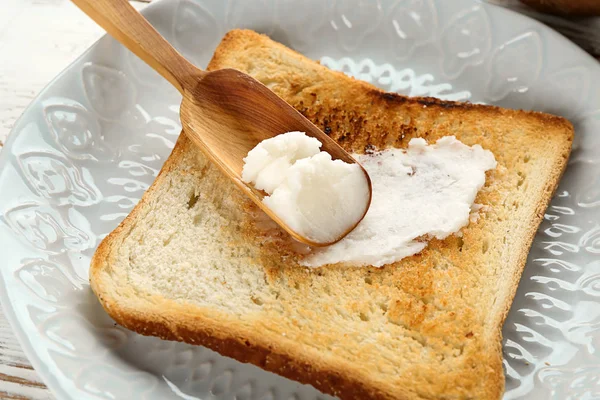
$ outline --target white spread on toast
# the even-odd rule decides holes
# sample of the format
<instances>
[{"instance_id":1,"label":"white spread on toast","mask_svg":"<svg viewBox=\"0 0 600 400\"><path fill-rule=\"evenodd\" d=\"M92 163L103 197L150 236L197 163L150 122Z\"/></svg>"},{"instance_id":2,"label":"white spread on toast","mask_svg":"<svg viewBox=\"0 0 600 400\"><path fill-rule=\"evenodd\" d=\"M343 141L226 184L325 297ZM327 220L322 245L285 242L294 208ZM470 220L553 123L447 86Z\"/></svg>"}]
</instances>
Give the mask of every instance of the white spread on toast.
<instances>
[{"instance_id":1,"label":"white spread on toast","mask_svg":"<svg viewBox=\"0 0 600 400\"><path fill-rule=\"evenodd\" d=\"M468 225L470 212L478 191L485 185L485 172L496 167L495 155L478 145L467 146L452 136L447 136L430 145L424 139L415 138L410 141L407 149L387 149L373 154L353 155L367 171L372 181L372 201L366 216L354 230L339 242L325 248L316 248L302 261L303 265L314 267L342 262L358 265L370 265L379 267L418 253L427 246L426 238L443 239Z\"/></svg>"},{"instance_id":2,"label":"white spread on toast","mask_svg":"<svg viewBox=\"0 0 600 400\"><path fill-rule=\"evenodd\" d=\"M321 142L301 132L288 132L263 141L248 153L242 172L242 180L269 194L262 200L268 207L296 232L315 242L324 243L332 242L344 234L358 222L363 215L369 200L369 191L367 179L359 165L346 163L340 160L332 160L331 155L320 150Z\"/></svg>"}]
</instances>

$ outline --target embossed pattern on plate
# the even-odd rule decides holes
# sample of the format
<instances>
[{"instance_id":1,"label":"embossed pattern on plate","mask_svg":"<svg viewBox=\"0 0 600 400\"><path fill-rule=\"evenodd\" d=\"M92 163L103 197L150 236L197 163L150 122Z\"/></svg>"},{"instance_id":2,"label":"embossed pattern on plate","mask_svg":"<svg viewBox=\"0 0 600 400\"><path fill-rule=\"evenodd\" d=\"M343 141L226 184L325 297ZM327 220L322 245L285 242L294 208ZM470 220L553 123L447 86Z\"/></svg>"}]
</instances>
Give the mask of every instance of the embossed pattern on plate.
<instances>
[{"instance_id":1,"label":"embossed pattern on plate","mask_svg":"<svg viewBox=\"0 0 600 400\"><path fill-rule=\"evenodd\" d=\"M599 398L600 355L600 120L600 68L588 56L542 25L501 9L465 0L390 0L362 1L338 0L334 2L277 0L181 0L156 2L144 12L154 24L178 49L199 65L205 65L222 35L233 27L252 27L304 52L329 67L399 93L537 109L569 116L578 132L568 170L538 232L514 304L504 327L504 350L507 385L506 399L532 399ZM178 107L180 96L142 62L109 38L104 38L59 76L34 102L15 127L0 155L0 241L3 251L1 300L30 360L59 399L167 399L328 399L314 389L223 357L207 349L136 335L115 325L102 310L87 284L89 261L99 241L127 215L156 176L179 134Z\"/></svg>"}]
</instances>

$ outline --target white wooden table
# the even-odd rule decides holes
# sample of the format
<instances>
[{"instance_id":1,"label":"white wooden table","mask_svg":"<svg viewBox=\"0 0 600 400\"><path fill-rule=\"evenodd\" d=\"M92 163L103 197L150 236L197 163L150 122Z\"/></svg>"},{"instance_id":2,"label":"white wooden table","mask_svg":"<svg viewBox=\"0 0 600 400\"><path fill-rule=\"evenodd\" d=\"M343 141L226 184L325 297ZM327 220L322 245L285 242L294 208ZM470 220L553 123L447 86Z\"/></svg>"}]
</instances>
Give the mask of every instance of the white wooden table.
<instances>
[{"instance_id":1,"label":"white wooden table","mask_svg":"<svg viewBox=\"0 0 600 400\"><path fill-rule=\"evenodd\" d=\"M103 31L67 0L0 0L0 149L14 123L24 109L44 86L96 40L102 35ZM33 369L21 349L8 323L0 310L0 399L52 399L53 397ZM559 18L530 14L559 30L596 56L600 56L600 19L582 19L575 21L567 21ZM501 4L529 14L527 9L519 5L516 0L486 0L492 3ZM131 1L140 10L148 0Z\"/></svg>"}]
</instances>

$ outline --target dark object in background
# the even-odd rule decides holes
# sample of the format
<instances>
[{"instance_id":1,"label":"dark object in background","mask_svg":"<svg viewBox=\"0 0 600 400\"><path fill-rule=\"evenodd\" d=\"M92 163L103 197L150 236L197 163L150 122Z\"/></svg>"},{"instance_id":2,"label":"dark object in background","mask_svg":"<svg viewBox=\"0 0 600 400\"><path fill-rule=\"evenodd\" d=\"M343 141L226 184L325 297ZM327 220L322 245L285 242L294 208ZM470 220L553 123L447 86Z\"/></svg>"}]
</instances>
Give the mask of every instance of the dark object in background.
<instances>
[{"instance_id":1,"label":"dark object in background","mask_svg":"<svg viewBox=\"0 0 600 400\"><path fill-rule=\"evenodd\" d=\"M542 12L550 13L558 15L583 16L591 16L600 15L600 0L521 0L521 2Z\"/></svg>"}]
</instances>

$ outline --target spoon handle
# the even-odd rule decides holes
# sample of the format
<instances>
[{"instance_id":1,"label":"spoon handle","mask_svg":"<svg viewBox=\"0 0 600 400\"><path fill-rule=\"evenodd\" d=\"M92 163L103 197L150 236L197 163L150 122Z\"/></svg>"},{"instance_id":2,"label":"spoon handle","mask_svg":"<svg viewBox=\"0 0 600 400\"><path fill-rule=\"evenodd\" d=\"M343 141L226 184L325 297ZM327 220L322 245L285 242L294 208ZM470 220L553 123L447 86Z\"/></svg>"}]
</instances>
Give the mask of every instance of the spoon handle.
<instances>
[{"instance_id":1,"label":"spoon handle","mask_svg":"<svg viewBox=\"0 0 600 400\"><path fill-rule=\"evenodd\" d=\"M199 77L205 73L189 62L162 37L139 12L132 7L127 0L73 0L71 1L111 35L139 57L166 79L183 94L184 89L192 89L197 82Z\"/></svg>"}]
</instances>

